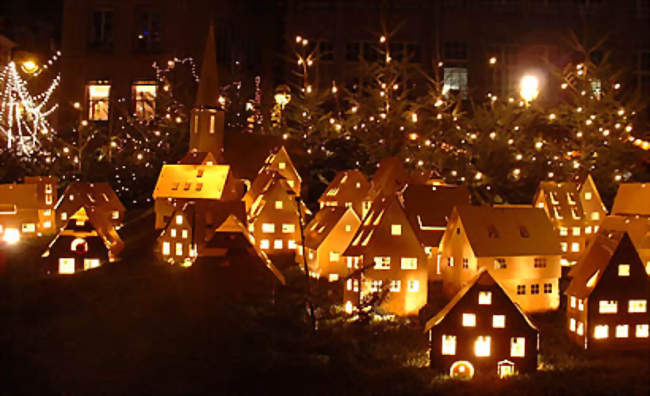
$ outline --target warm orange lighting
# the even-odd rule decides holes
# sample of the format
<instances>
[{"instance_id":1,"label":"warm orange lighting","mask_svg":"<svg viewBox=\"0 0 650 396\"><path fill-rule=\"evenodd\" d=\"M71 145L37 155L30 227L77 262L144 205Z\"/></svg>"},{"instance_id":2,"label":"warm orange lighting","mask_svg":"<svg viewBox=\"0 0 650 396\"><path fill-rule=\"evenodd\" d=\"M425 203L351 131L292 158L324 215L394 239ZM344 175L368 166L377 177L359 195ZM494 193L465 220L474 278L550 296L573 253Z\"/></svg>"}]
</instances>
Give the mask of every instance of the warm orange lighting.
<instances>
[{"instance_id":1,"label":"warm orange lighting","mask_svg":"<svg viewBox=\"0 0 650 396\"><path fill-rule=\"evenodd\" d=\"M22 63L21 67L22 71L28 74L32 74L36 73L39 69L38 65L35 61L31 60L27 60Z\"/></svg>"},{"instance_id":2,"label":"warm orange lighting","mask_svg":"<svg viewBox=\"0 0 650 396\"><path fill-rule=\"evenodd\" d=\"M520 95L525 102L528 103L538 97L539 91L539 79L536 77L531 75L527 75L522 78L520 85Z\"/></svg>"},{"instance_id":3,"label":"warm orange lighting","mask_svg":"<svg viewBox=\"0 0 650 396\"><path fill-rule=\"evenodd\" d=\"M5 242L9 244L16 244L20 239L20 234L18 230L18 229L11 228L7 228L4 233L3 240Z\"/></svg>"}]
</instances>

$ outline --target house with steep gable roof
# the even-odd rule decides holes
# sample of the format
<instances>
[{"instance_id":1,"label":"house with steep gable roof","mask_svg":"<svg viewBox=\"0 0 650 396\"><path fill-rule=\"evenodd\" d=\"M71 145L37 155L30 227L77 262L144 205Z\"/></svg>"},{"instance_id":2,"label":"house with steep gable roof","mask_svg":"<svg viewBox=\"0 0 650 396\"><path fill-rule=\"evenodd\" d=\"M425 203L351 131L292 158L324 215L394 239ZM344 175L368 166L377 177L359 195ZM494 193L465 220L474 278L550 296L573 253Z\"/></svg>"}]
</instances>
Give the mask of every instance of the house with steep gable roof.
<instances>
[{"instance_id":1,"label":"house with steep gable roof","mask_svg":"<svg viewBox=\"0 0 650 396\"><path fill-rule=\"evenodd\" d=\"M650 348L648 299L650 299L650 283L648 275L629 235L623 231L613 231L602 228L595 237L588 250L574 269L572 279L565 293L567 295L566 324L569 337L580 346L590 350L634 350Z\"/></svg>"},{"instance_id":2,"label":"house with steep gable roof","mask_svg":"<svg viewBox=\"0 0 650 396\"><path fill-rule=\"evenodd\" d=\"M475 373L496 374L501 377L536 371L539 348L539 331L529 318L511 298L509 294L491 274L486 268L481 268L475 275L452 299L440 312L426 322L424 330L428 337L430 345L430 367L449 375L453 378L471 378Z\"/></svg>"},{"instance_id":3,"label":"house with steep gable roof","mask_svg":"<svg viewBox=\"0 0 650 396\"><path fill-rule=\"evenodd\" d=\"M637 215L625 216L612 215L606 217L601 224L601 229L605 229L611 231L625 231L632 241L645 267L647 275L650 275L650 217L646 217ZM574 266L568 276L573 277L573 272L576 268ZM595 234L593 238L599 234Z\"/></svg>"},{"instance_id":4,"label":"house with steep gable roof","mask_svg":"<svg viewBox=\"0 0 650 396\"><path fill-rule=\"evenodd\" d=\"M330 183L321 196L318 201L321 208L329 206L352 207L360 218L362 215L362 209L363 201L370 189L370 184L364 174L359 169L353 169L338 172L334 179Z\"/></svg>"},{"instance_id":5,"label":"house with steep gable roof","mask_svg":"<svg viewBox=\"0 0 650 396\"><path fill-rule=\"evenodd\" d=\"M543 209L528 207L498 207L459 205L453 210L440 245L440 267L443 283L443 290L446 295L451 297L471 281L481 268L486 268L520 307L526 312L538 312L558 309L560 303L559 288L559 279L561 275L560 257L561 253L559 239Z\"/></svg>"},{"instance_id":6,"label":"house with steep gable roof","mask_svg":"<svg viewBox=\"0 0 650 396\"><path fill-rule=\"evenodd\" d=\"M618 188L613 205L611 213L614 215L629 216L637 216L650 217L650 182L646 182L642 183L621 183Z\"/></svg>"},{"instance_id":7,"label":"house with steep gable roof","mask_svg":"<svg viewBox=\"0 0 650 396\"><path fill-rule=\"evenodd\" d=\"M57 221L60 226L66 225L69 217L83 207L94 207L96 213L104 216L114 227L118 228L122 226L126 209L115 192L109 184L105 182L94 183L84 182L71 182L64 191L55 207Z\"/></svg>"}]
</instances>

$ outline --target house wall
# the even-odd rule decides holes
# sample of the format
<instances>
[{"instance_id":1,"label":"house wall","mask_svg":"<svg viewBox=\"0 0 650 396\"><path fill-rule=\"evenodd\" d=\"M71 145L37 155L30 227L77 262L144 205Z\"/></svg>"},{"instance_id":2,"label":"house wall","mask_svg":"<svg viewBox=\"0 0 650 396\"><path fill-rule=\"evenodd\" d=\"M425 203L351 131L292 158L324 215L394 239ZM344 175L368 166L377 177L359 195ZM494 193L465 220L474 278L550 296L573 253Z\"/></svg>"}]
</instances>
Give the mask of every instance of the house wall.
<instances>
[{"instance_id":1,"label":"house wall","mask_svg":"<svg viewBox=\"0 0 650 396\"><path fill-rule=\"evenodd\" d=\"M273 254L295 252L297 248L301 243L300 229L300 225L296 200L281 186L276 184L276 186L271 188L262 198L266 203L261 211L251 224L249 228L255 239L256 244L268 254ZM262 229L264 224L274 224L274 232L266 232ZM293 231L289 232L283 232L283 224L293 225ZM276 201L282 201L282 209L276 209L275 205ZM275 247L276 240L282 244L280 248Z\"/></svg>"},{"instance_id":2,"label":"house wall","mask_svg":"<svg viewBox=\"0 0 650 396\"><path fill-rule=\"evenodd\" d=\"M317 262L315 272L319 272L321 277L328 279L333 273L340 279L348 275L352 270L348 266L343 253L352 240L361 223L353 210L348 210L341 218L318 248ZM331 261L330 252L337 252L339 257L337 261ZM345 231L346 225L350 225L350 231Z\"/></svg>"},{"instance_id":3,"label":"house wall","mask_svg":"<svg viewBox=\"0 0 650 396\"><path fill-rule=\"evenodd\" d=\"M108 251L101 238L97 236L85 237L83 232L78 235L60 235L54 243L49 249L49 255L44 259L45 271L46 274L56 275L60 273L59 263L62 258L70 258L75 260L75 273L85 271L85 266L84 261L94 259L99 260L99 266L103 265L108 262ZM84 239L88 245L88 253L82 254L72 251L71 247L72 242L78 237Z\"/></svg>"},{"instance_id":4,"label":"house wall","mask_svg":"<svg viewBox=\"0 0 650 396\"><path fill-rule=\"evenodd\" d=\"M196 237L193 233L192 223L185 213L177 212L174 218L169 221L167 226L158 239L158 252L162 260L174 264L178 264L189 265L195 258L193 251L196 245L195 239ZM180 246L180 251L177 251L177 246ZM182 233L186 230L186 236ZM165 250L168 245L168 251Z\"/></svg>"},{"instance_id":5,"label":"house wall","mask_svg":"<svg viewBox=\"0 0 650 396\"><path fill-rule=\"evenodd\" d=\"M440 265L441 277L443 281L443 292L449 297L451 297L476 275L478 270L478 261L474 254L469 242L464 226L457 216L450 220L444 235L441 241L439 252L440 256ZM467 259L467 268L463 268L463 259Z\"/></svg>"}]
</instances>

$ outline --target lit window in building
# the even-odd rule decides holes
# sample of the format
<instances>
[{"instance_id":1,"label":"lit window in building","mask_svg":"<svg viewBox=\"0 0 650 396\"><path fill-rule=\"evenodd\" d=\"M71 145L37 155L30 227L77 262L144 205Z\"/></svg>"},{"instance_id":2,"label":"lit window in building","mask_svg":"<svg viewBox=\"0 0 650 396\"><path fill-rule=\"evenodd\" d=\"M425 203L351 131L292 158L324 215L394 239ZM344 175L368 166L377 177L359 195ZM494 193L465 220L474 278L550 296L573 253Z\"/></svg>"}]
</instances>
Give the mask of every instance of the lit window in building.
<instances>
[{"instance_id":1,"label":"lit window in building","mask_svg":"<svg viewBox=\"0 0 650 396\"><path fill-rule=\"evenodd\" d=\"M277 200L279 201L275 201L275 209L283 209L283 201Z\"/></svg>"},{"instance_id":2,"label":"lit window in building","mask_svg":"<svg viewBox=\"0 0 650 396\"><path fill-rule=\"evenodd\" d=\"M275 240L274 241L274 249L282 249L283 247L283 241L281 239L277 239Z\"/></svg>"},{"instance_id":3,"label":"lit window in building","mask_svg":"<svg viewBox=\"0 0 650 396\"><path fill-rule=\"evenodd\" d=\"M575 296L571 296L570 299L570 304L571 308L575 308L576 306L576 298Z\"/></svg>"},{"instance_id":4,"label":"lit window in building","mask_svg":"<svg viewBox=\"0 0 650 396\"><path fill-rule=\"evenodd\" d=\"M340 258L340 254L338 252L332 251L329 254L329 261L332 262L338 262Z\"/></svg>"},{"instance_id":5,"label":"lit window in building","mask_svg":"<svg viewBox=\"0 0 650 396\"><path fill-rule=\"evenodd\" d=\"M456 353L456 336L450 335L442 335L442 355L455 355Z\"/></svg>"},{"instance_id":6,"label":"lit window in building","mask_svg":"<svg viewBox=\"0 0 650 396\"><path fill-rule=\"evenodd\" d=\"M489 291L480 291L478 297L478 304L481 305L490 305L492 301L492 293Z\"/></svg>"},{"instance_id":7,"label":"lit window in building","mask_svg":"<svg viewBox=\"0 0 650 396\"><path fill-rule=\"evenodd\" d=\"M170 243L168 242L163 242L162 247L162 254L165 255L170 255Z\"/></svg>"},{"instance_id":8,"label":"lit window in building","mask_svg":"<svg viewBox=\"0 0 650 396\"><path fill-rule=\"evenodd\" d=\"M609 334L608 329L608 325L596 325L594 329L594 338L597 339L603 339L608 338Z\"/></svg>"},{"instance_id":9,"label":"lit window in building","mask_svg":"<svg viewBox=\"0 0 650 396\"><path fill-rule=\"evenodd\" d=\"M284 162L280 162L278 163L278 167L281 171L282 170L286 169L286 163Z\"/></svg>"},{"instance_id":10,"label":"lit window in building","mask_svg":"<svg viewBox=\"0 0 650 396\"><path fill-rule=\"evenodd\" d=\"M345 226L345 232L351 232L352 228L352 226L348 224L346 225Z\"/></svg>"},{"instance_id":11,"label":"lit window in building","mask_svg":"<svg viewBox=\"0 0 650 396\"><path fill-rule=\"evenodd\" d=\"M340 276L336 273L331 273L333 274L329 274L328 280L330 281L328 282L333 282L338 281L339 277Z\"/></svg>"},{"instance_id":12,"label":"lit window in building","mask_svg":"<svg viewBox=\"0 0 650 396\"><path fill-rule=\"evenodd\" d=\"M629 326L627 325L617 325L616 328L615 333L615 337L618 338L627 338L629 334Z\"/></svg>"},{"instance_id":13,"label":"lit window in building","mask_svg":"<svg viewBox=\"0 0 650 396\"><path fill-rule=\"evenodd\" d=\"M523 337L512 337L511 340L511 345L510 356L513 357L524 357L525 355L525 338Z\"/></svg>"},{"instance_id":14,"label":"lit window in building","mask_svg":"<svg viewBox=\"0 0 650 396\"><path fill-rule=\"evenodd\" d=\"M578 309L579 311L583 311L584 309L584 303L582 299L578 300Z\"/></svg>"},{"instance_id":15,"label":"lit window in building","mask_svg":"<svg viewBox=\"0 0 650 396\"><path fill-rule=\"evenodd\" d=\"M143 121L152 120L155 116L157 89L157 84L150 82L138 82L132 86L132 91L134 110L134 114L136 118Z\"/></svg>"},{"instance_id":16,"label":"lit window in building","mask_svg":"<svg viewBox=\"0 0 650 396\"><path fill-rule=\"evenodd\" d=\"M598 212L593 212L591 216L592 220L595 220L596 221L600 219L600 213Z\"/></svg>"},{"instance_id":17,"label":"lit window in building","mask_svg":"<svg viewBox=\"0 0 650 396\"><path fill-rule=\"evenodd\" d=\"M75 259L73 258L60 258L59 261L59 274L74 274L75 272Z\"/></svg>"},{"instance_id":18,"label":"lit window in building","mask_svg":"<svg viewBox=\"0 0 650 396\"><path fill-rule=\"evenodd\" d=\"M111 217L114 221L115 220L119 219L120 216L119 211L112 211Z\"/></svg>"},{"instance_id":19,"label":"lit window in building","mask_svg":"<svg viewBox=\"0 0 650 396\"><path fill-rule=\"evenodd\" d=\"M275 231L275 224L273 223L263 223L262 226L262 232L267 233L274 233Z\"/></svg>"},{"instance_id":20,"label":"lit window in building","mask_svg":"<svg viewBox=\"0 0 650 396\"><path fill-rule=\"evenodd\" d=\"M578 323L577 321L577 329L576 331L578 335L583 335L584 333L584 326L583 322L579 321Z\"/></svg>"},{"instance_id":21,"label":"lit window in building","mask_svg":"<svg viewBox=\"0 0 650 396\"><path fill-rule=\"evenodd\" d=\"M374 258L374 269L387 270L391 269L390 268L390 257L386 256L378 256Z\"/></svg>"},{"instance_id":22,"label":"lit window in building","mask_svg":"<svg viewBox=\"0 0 650 396\"><path fill-rule=\"evenodd\" d=\"M472 313L463 313L462 316L462 325L465 327L475 327L476 325L476 315Z\"/></svg>"},{"instance_id":23,"label":"lit window in building","mask_svg":"<svg viewBox=\"0 0 650 396\"><path fill-rule=\"evenodd\" d=\"M22 232L27 233L31 233L36 231L36 227L34 223L23 223L22 226Z\"/></svg>"},{"instance_id":24,"label":"lit window in building","mask_svg":"<svg viewBox=\"0 0 650 396\"><path fill-rule=\"evenodd\" d=\"M640 338L648 338L649 334L649 325L647 324L637 324L635 330L635 337Z\"/></svg>"},{"instance_id":25,"label":"lit window in building","mask_svg":"<svg viewBox=\"0 0 650 396\"><path fill-rule=\"evenodd\" d=\"M176 218L176 223L177 225L181 225L183 223L183 219L182 215L177 215Z\"/></svg>"},{"instance_id":26,"label":"lit window in building","mask_svg":"<svg viewBox=\"0 0 650 396\"><path fill-rule=\"evenodd\" d=\"M288 183L289 187L293 188L295 184L294 180L287 180L287 185Z\"/></svg>"},{"instance_id":27,"label":"lit window in building","mask_svg":"<svg viewBox=\"0 0 650 396\"><path fill-rule=\"evenodd\" d=\"M100 266L100 262L99 259L84 259L84 270L87 270L99 267Z\"/></svg>"},{"instance_id":28,"label":"lit window in building","mask_svg":"<svg viewBox=\"0 0 650 396\"><path fill-rule=\"evenodd\" d=\"M575 236L580 236L581 232L581 228L579 227L573 227L572 230L572 235Z\"/></svg>"},{"instance_id":29,"label":"lit window in building","mask_svg":"<svg viewBox=\"0 0 650 396\"><path fill-rule=\"evenodd\" d=\"M467 67L444 67L443 74L444 81L443 86L443 95L447 95L450 93L457 95L462 99L467 99L468 75Z\"/></svg>"},{"instance_id":30,"label":"lit window in building","mask_svg":"<svg viewBox=\"0 0 650 396\"><path fill-rule=\"evenodd\" d=\"M402 234L402 228L401 224L392 224L391 227L391 235L396 236L398 236Z\"/></svg>"},{"instance_id":31,"label":"lit window in building","mask_svg":"<svg viewBox=\"0 0 650 396\"><path fill-rule=\"evenodd\" d=\"M491 336L479 336L476 340L474 345L475 355L481 357L490 356L490 352Z\"/></svg>"},{"instance_id":32,"label":"lit window in building","mask_svg":"<svg viewBox=\"0 0 650 396\"><path fill-rule=\"evenodd\" d=\"M630 265L628 264L619 264L618 267L618 276L622 277L626 277L630 276Z\"/></svg>"},{"instance_id":33,"label":"lit window in building","mask_svg":"<svg viewBox=\"0 0 650 396\"><path fill-rule=\"evenodd\" d=\"M392 280L390 284L390 291L393 292L400 292L401 290L401 281L399 280Z\"/></svg>"},{"instance_id":34,"label":"lit window in building","mask_svg":"<svg viewBox=\"0 0 650 396\"><path fill-rule=\"evenodd\" d=\"M574 318L570 318L569 323L569 327L570 331L574 332L576 329L576 322Z\"/></svg>"},{"instance_id":35,"label":"lit window in building","mask_svg":"<svg viewBox=\"0 0 650 396\"><path fill-rule=\"evenodd\" d=\"M606 313L616 313L617 311L617 301L613 300L600 300L599 303L599 313L603 314Z\"/></svg>"},{"instance_id":36,"label":"lit window in building","mask_svg":"<svg viewBox=\"0 0 650 396\"><path fill-rule=\"evenodd\" d=\"M260 240L260 248L263 249L268 249L270 248L270 244L269 240L265 239L261 239L263 240Z\"/></svg>"},{"instance_id":37,"label":"lit window in building","mask_svg":"<svg viewBox=\"0 0 650 396\"><path fill-rule=\"evenodd\" d=\"M517 285L517 295L525 295L526 293L526 285Z\"/></svg>"},{"instance_id":38,"label":"lit window in building","mask_svg":"<svg viewBox=\"0 0 650 396\"><path fill-rule=\"evenodd\" d=\"M585 200L591 200L592 198L592 193L590 192L585 192L584 196Z\"/></svg>"},{"instance_id":39,"label":"lit window in building","mask_svg":"<svg viewBox=\"0 0 650 396\"><path fill-rule=\"evenodd\" d=\"M173 227L170 231L170 235L173 239L174 238L177 236L177 230L174 228Z\"/></svg>"},{"instance_id":40,"label":"lit window in building","mask_svg":"<svg viewBox=\"0 0 650 396\"><path fill-rule=\"evenodd\" d=\"M585 229L585 234L589 235L590 234L592 233L592 227L590 226L586 226Z\"/></svg>"},{"instance_id":41,"label":"lit window in building","mask_svg":"<svg viewBox=\"0 0 650 396\"><path fill-rule=\"evenodd\" d=\"M372 280L370 283L370 291L373 292L378 292L382 287L382 280Z\"/></svg>"},{"instance_id":42,"label":"lit window in building","mask_svg":"<svg viewBox=\"0 0 650 396\"><path fill-rule=\"evenodd\" d=\"M107 121L109 117L109 99L111 86L106 84L90 84L87 86L88 108L88 120L95 121Z\"/></svg>"},{"instance_id":43,"label":"lit window in building","mask_svg":"<svg viewBox=\"0 0 650 396\"><path fill-rule=\"evenodd\" d=\"M401 269L404 270L413 270L417 269L417 258L406 257L402 257L404 258L401 258Z\"/></svg>"},{"instance_id":44,"label":"lit window in building","mask_svg":"<svg viewBox=\"0 0 650 396\"><path fill-rule=\"evenodd\" d=\"M289 240L288 239L287 244L288 249L296 249L296 245L297 247L295 240Z\"/></svg>"},{"instance_id":45,"label":"lit window in building","mask_svg":"<svg viewBox=\"0 0 650 396\"><path fill-rule=\"evenodd\" d=\"M183 247L182 243L176 243L175 248L175 255L180 256L183 254Z\"/></svg>"},{"instance_id":46,"label":"lit window in building","mask_svg":"<svg viewBox=\"0 0 650 396\"><path fill-rule=\"evenodd\" d=\"M187 229L183 229L181 234L183 239L187 239L188 237L188 231Z\"/></svg>"},{"instance_id":47,"label":"lit window in building","mask_svg":"<svg viewBox=\"0 0 650 396\"><path fill-rule=\"evenodd\" d=\"M409 280L407 286L408 291L411 292L418 292L419 290L419 281L417 280Z\"/></svg>"},{"instance_id":48,"label":"lit window in building","mask_svg":"<svg viewBox=\"0 0 650 396\"><path fill-rule=\"evenodd\" d=\"M493 315L492 320L492 327L495 328L505 328L505 319L506 321L505 315Z\"/></svg>"},{"instance_id":49,"label":"lit window in building","mask_svg":"<svg viewBox=\"0 0 650 396\"><path fill-rule=\"evenodd\" d=\"M48 220L43 223L43 228L51 228L52 224L52 222ZM1 229L0 231L1 233Z\"/></svg>"},{"instance_id":50,"label":"lit window in building","mask_svg":"<svg viewBox=\"0 0 650 396\"><path fill-rule=\"evenodd\" d=\"M561 242L561 248L562 252L567 252L568 246L567 242Z\"/></svg>"},{"instance_id":51,"label":"lit window in building","mask_svg":"<svg viewBox=\"0 0 650 396\"><path fill-rule=\"evenodd\" d=\"M282 224L282 232L285 233L291 233L295 232L295 224L291 224L285 223L286 224Z\"/></svg>"},{"instance_id":52,"label":"lit window in building","mask_svg":"<svg viewBox=\"0 0 650 396\"><path fill-rule=\"evenodd\" d=\"M568 235L568 229L565 227L560 227L559 229L559 233L561 236L565 236Z\"/></svg>"},{"instance_id":53,"label":"lit window in building","mask_svg":"<svg viewBox=\"0 0 650 396\"><path fill-rule=\"evenodd\" d=\"M629 300L628 307L628 313L646 313L647 311L647 300Z\"/></svg>"},{"instance_id":54,"label":"lit window in building","mask_svg":"<svg viewBox=\"0 0 650 396\"><path fill-rule=\"evenodd\" d=\"M579 252L580 248L580 244L577 242L572 242L571 247L571 251L574 252Z\"/></svg>"}]
</instances>

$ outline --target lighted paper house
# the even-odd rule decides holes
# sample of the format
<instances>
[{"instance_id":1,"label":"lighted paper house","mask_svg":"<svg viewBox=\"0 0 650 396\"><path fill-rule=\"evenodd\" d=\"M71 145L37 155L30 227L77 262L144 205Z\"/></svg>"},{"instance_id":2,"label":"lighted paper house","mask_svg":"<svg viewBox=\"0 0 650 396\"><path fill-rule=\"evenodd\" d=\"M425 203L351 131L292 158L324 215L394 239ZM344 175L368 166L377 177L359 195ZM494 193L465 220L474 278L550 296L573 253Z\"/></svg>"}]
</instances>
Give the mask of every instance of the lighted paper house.
<instances>
[{"instance_id":1,"label":"lighted paper house","mask_svg":"<svg viewBox=\"0 0 650 396\"><path fill-rule=\"evenodd\" d=\"M353 311L368 294L388 288L388 295L382 307L388 312L400 315L410 315L417 314L419 309L427 303L427 257L414 229L409 221L399 194L396 193L376 199L352 241L343 254L345 258L348 269L354 271L355 275L347 279L344 289L344 303L347 311Z\"/></svg>"},{"instance_id":2,"label":"lighted paper house","mask_svg":"<svg viewBox=\"0 0 650 396\"><path fill-rule=\"evenodd\" d=\"M217 162L213 154L209 152L199 152L193 151L195 152L188 152L179 162L179 164L188 165L216 165Z\"/></svg>"},{"instance_id":3,"label":"lighted paper house","mask_svg":"<svg viewBox=\"0 0 650 396\"><path fill-rule=\"evenodd\" d=\"M539 331L523 311L511 299L506 291L490 274L486 269L482 268L453 298L441 311L426 323L425 328L430 344L430 366L453 377L468 378L477 373L505 376L536 371L539 342Z\"/></svg>"},{"instance_id":4,"label":"lighted paper house","mask_svg":"<svg viewBox=\"0 0 650 396\"><path fill-rule=\"evenodd\" d=\"M302 180L291 159L285 147L281 146L274 150L266 159L264 165L259 173L267 171L272 171L277 172L286 179L287 184L297 196L301 195Z\"/></svg>"},{"instance_id":5,"label":"lighted paper house","mask_svg":"<svg viewBox=\"0 0 650 396\"><path fill-rule=\"evenodd\" d=\"M574 265L586 248L589 236L596 232L602 219L607 213L592 178L589 174L582 183L566 182L559 183L549 181L541 182L534 198L534 206L545 210L559 236L563 253L563 265Z\"/></svg>"},{"instance_id":6,"label":"lighted paper house","mask_svg":"<svg viewBox=\"0 0 650 396\"><path fill-rule=\"evenodd\" d=\"M23 184L0 184L0 240L9 243L15 243L23 237L30 237L45 234L53 234L56 230L55 223L54 204L56 197L56 179L51 177L27 177Z\"/></svg>"},{"instance_id":7,"label":"lighted paper house","mask_svg":"<svg viewBox=\"0 0 650 396\"><path fill-rule=\"evenodd\" d=\"M429 184L408 184L402 194L404 201L404 207L411 223L414 227L420 241L425 248L428 260L428 274L429 280L439 280L441 273L439 268L438 249L454 205L470 204L470 194L466 187L446 184L437 181Z\"/></svg>"},{"instance_id":8,"label":"lighted paper house","mask_svg":"<svg viewBox=\"0 0 650 396\"><path fill-rule=\"evenodd\" d=\"M601 228L612 231L623 231L627 232L635 247L645 267L647 273L650 275L650 216L630 215L632 216L607 216L601 223ZM577 269L574 266L568 276L573 278L573 272Z\"/></svg>"},{"instance_id":9,"label":"lighted paper house","mask_svg":"<svg viewBox=\"0 0 650 396\"><path fill-rule=\"evenodd\" d=\"M112 262L116 260L124 245L116 229L103 212L94 207L83 206L70 216L65 225L53 239L44 253L45 269L46 273L51 274L71 275L79 272L96 268L108 262Z\"/></svg>"},{"instance_id":10,"label":"lighted paper house","mask_svg":"<svg viewBox=\"0 0 650 396\"><path fill-rule=\"evenodd\" d=\"M370 209L371 205L381 196L388 196L393 194L402 189L409 181L409 174L400 159L396 157L387 157L378 164L378 168L372 178L370 188L362 202L362 212L361 217L364 218Z\"/></svg>"},{"instance_id":11,"label":"lighted paper house","mask_svg":"<svg viewBox=\"0 0 650 396\"><path fill-rule=\"evenodd\" d=\"M305 240L306 256L311 276L327 279L331 281L336 281L345 277L352 271L347 266L342 253L349 246L361 223L357 214L351 207L331 206L326 206L318 212L305 228ZM301 247L299 245L298 252L302 256ZM302 262L302 258L298 258L298 262Z\"/></svg>"},{"instance_id":12,"label":"lighted paper house","mask_svg":"<svg viewBox=\"0 0 650 396\"><path fill-rule=\"evenodd\" d=\"M359 217L363 215L362 204L369 191L370 184L365 176L361 171L355 169L351 170L339 171L318 200L321 208L329 206L352 207Z\"/></svg>"},{"instance_id":13,"label":"lighted paper house","mask_svg":"<svg viewBox=\"0 0 650 396\"><path fill-rule=\"evenodd\" d=\"M57 224L61 227L66 225L70 216L78 211L81 207L93 207L95 212L99 215L104 216L109 223L118 228L122 226L124 219L125 208L115 192L108 183L103 182L99 183L71 182L61 196L55 207L57 220Z\"/></svg>"},{"instance_id":14,"label":"lighted paper house","mask_svg":"<svg viewBox=\"0 0 650 396\"><path fill-rule=\"evenodd\" d=\"M637 252L628 234L624 232L601 229L588 250L579 262L573 273L573 278L565 293L568 301L566 314L569 337L585 349L637 350L650 348L648 302L650 292L648 276Z\"/></svg>"},{"instance_id":15,"label":"lighted paper house","mask_svg":"<svg viewBox=\"0 0 650 396\"><path fill-rule=\"evenodd\" d=\"M249 229L259 247L268 254L288 253L295 252L297 248L302 242L300 234L300 215L304 218L309 212L305 205L297 201L294 189L289 186L287 179L277 172L273 171L265 171L259 175L253 184L253 188L246 194L245 199L247 203ZM297 206L300 205L300 213Z\"/></svg>"},{"instance_id":16,"label":"lighted paper house","mask_svg":"<svg viewBox=\"0 0 650 396\"><path fill-rule=\"evenodd\" d=\"M440 246L440 266L443 282L443 289L446 295L452 296L470 282L481 268L486 268L522 309L526 312L535 312L553 310L559 308L559 279L561 275L560 256L561 252L558 238L548 218L542 209L527 207L498 207L460 205L453 210Z\"/></svg>"},{"instance_id":17,"label":"lighted paper house","mask_svg":"<svg viewBox=\"0 0 650 396\"><path fill-rule=\"evenodd\" d=\"M225 293L239 295L260 295L272 297L278 287L286 283L283 275L272 263L267 256L255 243L254 239L245 226L236 216L230 215L227 219L208 235L205 242L200 245L198 251L198 256L192 268L200 270L204 273L214 274L210 281L215 282L214 287Z\"/></svg>"},{"instance_id":18,"label":"lighted paper house","mask_svg":"<svg viewBox=\"0 0 650 396\"><path fill-rule=\"evenodd\" d=\"M612 209L612 215L629 215L650 216L650 183L621 183L619 186Z\"/></svg>"}]
</instances>

